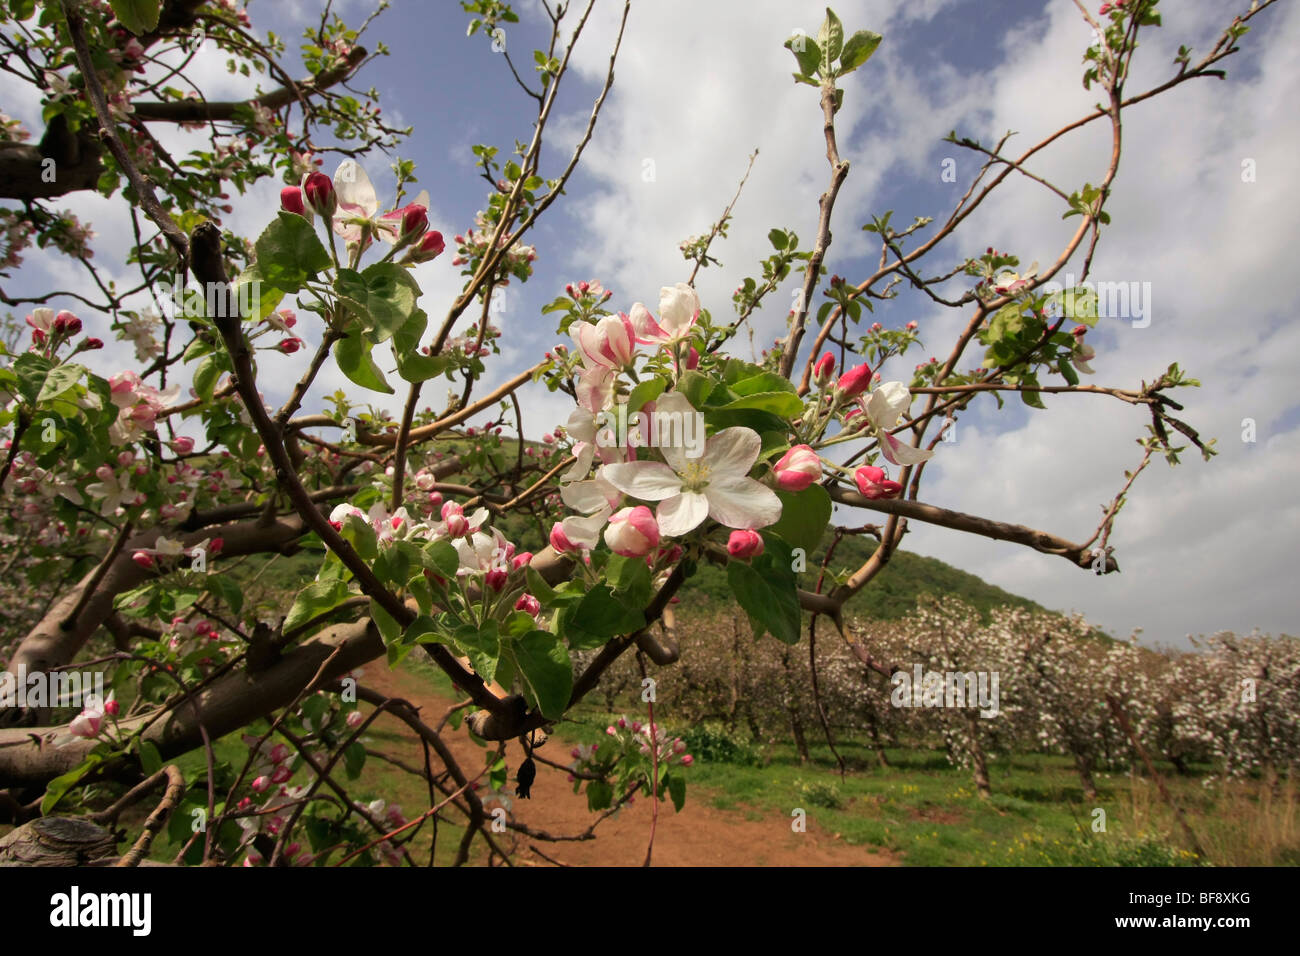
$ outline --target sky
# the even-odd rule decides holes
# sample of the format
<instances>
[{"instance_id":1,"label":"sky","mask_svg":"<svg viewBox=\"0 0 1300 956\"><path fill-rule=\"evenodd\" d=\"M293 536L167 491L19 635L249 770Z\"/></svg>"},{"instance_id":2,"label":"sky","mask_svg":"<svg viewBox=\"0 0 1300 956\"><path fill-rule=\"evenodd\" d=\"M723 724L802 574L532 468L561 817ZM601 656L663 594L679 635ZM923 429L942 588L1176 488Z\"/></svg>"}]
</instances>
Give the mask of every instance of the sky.
<instances>
[{"instance_id":1,"label":"sky","mask_svg":"<svg viewBox=\"0 0 1300 956\"><path fill-rule=\"evenodd\" d=\"M936 557L1053 609L1084 612L1092 623L1119 637L1141 628L1143 642L1187 646L1186 636L1226 630L1300 634L1294 567L1300 530L1300 407L1292 384L1300 329L1290 318L1288 244L1297 230L1300 135L1293 108L1300 96L1300 8L1284 1L1257 17L1222 79L1195 79L1125 112L1123 157L1091 278L1138 284L1146 318L1103 317L1087 339L1097 351L1091 383L1132 389L1177 362L1204 387L1177 391L1184 419L1218 442L1219 456L1206 464L1192 449L1176 469L1157 459L1137 481L1111 538L1122 573L1096 576L1054 556L914 522L902 547ZM731 315L731 293L769 251L771 227L793 228L809 248L828 175L816 90L792 83L794 59L781 43L799 27L815 37L824 6L801 0L633 0L612 92L570 187L527 240L538 248L535 276L524 286L512 282L496 320L506 334L483 390L534 363L560 339L542 308L570 282L596 278L615 293L609 307L657 306L659 289L690 275L677 244L709 230L731 197L754 149L760 151L725 240L711 249L723 265L702 270L695 285L717 321ZM885 37L874 58L847 79L837 125L840 153L852 166L835 208L827 268L856 282L872 272L878 251L860 225L890 209L896 226L921 215L944 219L979 167L975 155L943 141L951 129L989 145L1010 129L1016 154L1091 109L1099 94L1083 90L1081 58L1091 33L1070 0L920 0L905 4L859 0L835 6L847 30L872 29ZM928 467L920 498L940 506L1085 541L1136 462L1148 415L1109 397L1049 395L1047 413L981 396ZM362 41L391 49L354 83L379 90L386 117L415 129L396 154L416 160L419 186L431 192L431 223L448 237L470 226L485 197L469 148L479 142L509 149L531 135L532 107L483 33L465 38L469 16L450 0L395 0ZM1044 265L1055 260L1079 220L1063 220L1060 197L1014 176L934 256L926 272L937 274L990 245ZM585 125L609 59L623 3L597 0L548 130L541 173L556 175ZM1164 3L1165 27L1145 32L1127 90L1143 90L1170 77L1180 43L1202 56L1246 0ZM946 354L969 317L906 291L868 318L894 328L918 321L923 345L883 375L906 379L914 362ZM1030 168L1069 191L1101 177L1110 153L1109 131L1096 122L1039 153ZM95 225L97 262L127 281L111 252L129 241L129 226L111 202L82 193L59 203ZM318 16L323 0L259 1L249 8L256 27L293 39ZM9 292L81 287L84 281L66 261L32 251ZM538 0L522 0L504 43L523 73L547 26ZM461 286L449 253L415 272L435 323ZM526 435L535 438L568 418L571 402L538 386L524 393ZM240 198L225 225L252 237L266 224L280 184L265 183ZM753 321L755 352L779 336L800 276L792 275ZM213 97L249 96L251 85L208 56L190 74ZM261 358L270 400L305 369L309 353ZM0 85L5 110L38 130L36 101L5 78ZM129 344L112 342L94 361L105 375L135 365ZM363 394L328 365L305 407L340 387ZM386 157L365 162L382 198L394 189ZM356 22L370 7L346 0L334 8ZM366 396L396 415L402 396ZM751 343L739 336L733 353L752 358ZM442 385L425 392L437 408ZM80 310L92 335L97 318Z\"/></svg>"}]
</instances>

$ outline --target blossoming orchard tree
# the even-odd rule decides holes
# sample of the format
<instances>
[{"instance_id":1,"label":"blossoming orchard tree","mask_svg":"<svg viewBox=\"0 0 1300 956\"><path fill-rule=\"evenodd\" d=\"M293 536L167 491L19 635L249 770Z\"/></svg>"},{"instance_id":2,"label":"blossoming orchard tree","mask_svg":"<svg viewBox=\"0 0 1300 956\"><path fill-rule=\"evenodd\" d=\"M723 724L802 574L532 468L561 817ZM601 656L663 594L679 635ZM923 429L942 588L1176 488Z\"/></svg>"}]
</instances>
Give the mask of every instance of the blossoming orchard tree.
<instances>
[{"instance_id":1,"label":"blossoming orchard tree","mask_svg":"<svg viewBox=\"0 0 1300 956\"><path fill-rule=\"evenodd\" d=\"M301 44L308 77L290 75L281 38L259 36L235 0L6 0L4 71L40 91L44 132L2 118L0 160L7 275L31 242L63 251L87 278L78 288L0 297L26 319L22 341L11 335L0 372L6 640L13 675L109 667L112 695L69 713L50 698L0 712L0 819L35 826L61 816L108 824L145 798L162 801L122 863L138 863L169 813L185 863L412 862L410 842L431 818L463 825L454 861L508 856L513 833L548 839L505 813L509 772L526 797L549 730L626 653L650 673L678 662L671 601L703 561L718 563L757 635L794 645L824 617L871 669L893 672L866 633L844 626L853 598L882 573L913 521L1026 546L1092 575L1117 572L1112 528L1134 480L1156 454L1178 462L1177 433L1210 458L1213 446L1177 417L1176 389L1197 384L1174 365L1131 387L1090 384L1095 297L1048 284L1079 253L1084 277L1110 220L1105 206L1119 170L1127 110L1221 69L1268 0L1248 5L1203 56L1184 49L1162 84L1138 90L1127 83L1141 34L1162 25L1157 0L1121 0L1078 12L1096 31L1083 66L1098 107L1019 154L952 134L982 164L948 217L897 226L886 212L862 226L880 241L875 271L850 279L833 273L832 217L851 164L837 145L836 115L882 37L845 28L829 9L818 33L791 36L795 78L823 119L827 177L810 240L776 227L759 275L739 281L731 306L700 302L692 283L730 219L730 204L708 235L684 244L684 274L664 277L658 302L615 302L597 281L571 283L545 308L567 340L523 372L485 391L499 348L489 312L496 289L532 276L531 232L569 185L610 90L631 2L625 2L606 77L572 153L544 170L540 146L595 1L542 3L553 27L530 83L502 56L536 114L512 156L486 144L472 149L488 193L472 229L429 222L427 197L409 195L415 165L399 161L395 195L379 195L366 172L403 136L353 84L374 56L360 45L365 31L326 13ZM1139 459L1091 533L1026 528L926 501L922 480L947 428L986 394L1039 408L1056 392L1124 402L1146 421ZM658 727L650 693L645 721L618 728L573 766L595 812L644 794L681 804L691 757ZM981 243L960 228L1008 179L1025 176L1057 195L1075 230L1041 267ZM488 759L467 767L414 707L357 682L358 667L421 653L453 680ZM360 738L380 718L401 721L425 745L429 806L411 819L347 792L367 755ZM880 367L917 346L919 329L888 322L889 302L907 285L966 319L958 338L905 381L881 381ZM104 279L86 228L56 203L77 189L117 198L137 240L124 259L137 277L128 289ZM1038 152L1094 122L1110 129L1112 153L1088 183L1050 184L1033 171ZM785 334L758 365L730 355L727 346L775 291L798 287ZM186 78L191 57L215 49L240 73L262 75L264 92L244 102L214 102ZM238 570L289 553L311 558L271 611L249 606ZM837 504L849 532L879 539L869 560L832 586L822 542ZM256 237L235 236L220 225L252 183L282 178L281 205ZM266 402L258 355L309 348L310 366L277 408ZM422 295L411 267L444 254L449 232L464 284L450 303ZM137 364L104 378L78 361L110 331L135 344ZM321 410L302 407L311 386L333 364L359 389ZM497 38L518 19L505 2L473 0L469 31ZM526 422L527 394L544 388L573 399L566 422ZM202 140L188 155L172 155L154 132L179 123ZM444 409L422 410L421 397L435 378L452 382L456 396ZM238 731L248 754L230 765L212 742ZM403 411L392 421L367 403L368 392L398 395ZM187 780L173 760L203 752L205 771ZM123 306L137 292L153 296L157 311Z\"/></svg>"}]
</instances>

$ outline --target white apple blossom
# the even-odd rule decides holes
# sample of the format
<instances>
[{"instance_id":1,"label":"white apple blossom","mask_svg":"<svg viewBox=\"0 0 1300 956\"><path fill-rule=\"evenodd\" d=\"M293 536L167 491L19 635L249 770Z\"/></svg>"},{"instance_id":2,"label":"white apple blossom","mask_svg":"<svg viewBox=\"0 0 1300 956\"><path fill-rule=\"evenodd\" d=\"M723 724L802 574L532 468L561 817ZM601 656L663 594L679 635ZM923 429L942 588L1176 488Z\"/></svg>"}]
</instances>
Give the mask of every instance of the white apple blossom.
<instances>
[{"instance_id":1,"label":"white apple blossom","mask_svg":"<svg viewBox=\"0 0 1300 956\"><path fill-rule=\"evenodd\" d=\"M729 528L760 528L775 523L781 515L781 501L770 488L748 477L762 447L759 435L750 428L733 427L724 429L708 439L701 457L689 458L682 447L669 446L660 448L668 464L651 461L639 461L602 466L601 476L623 493L643 501L659 501L656 516L660 534L669 537L681 536L696 528L709 516ZM696 411L681 393L670 393L660 400L655 411L694 416Z\"/></svg>"}]
</instances>

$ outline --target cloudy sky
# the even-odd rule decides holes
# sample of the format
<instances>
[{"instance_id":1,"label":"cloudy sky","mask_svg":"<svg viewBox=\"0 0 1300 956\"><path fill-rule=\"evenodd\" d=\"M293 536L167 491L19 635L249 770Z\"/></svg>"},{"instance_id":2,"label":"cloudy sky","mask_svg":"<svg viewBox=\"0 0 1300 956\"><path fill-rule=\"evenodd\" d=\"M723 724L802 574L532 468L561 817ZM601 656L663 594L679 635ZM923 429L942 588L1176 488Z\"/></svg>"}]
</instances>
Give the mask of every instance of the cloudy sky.
<instances>
[{"instance_id":1,"label":"cloudy sky","mask_svg":"<svg viewBox=\"0 0 1300 956\"><path fill-rule=\"evenodd\" d=\"M1223 80L1195 79L1125 113L1124 154L1092 278L1149 289L1144 320L1108 316L1091 335L1095 384L1135 387L1177 361L1205 386L1180 392L1186 421L1218 440L1219 456L1207 464L1192 452L1177 469L1155 461L1139 481L1111 539L1123 573L1098 577L1039 553L914 523L903 547L937 557L1054 609L1079 610L1116 636L1141 627L1144 641L1184 644L1186 635L1227 629L1298 633L1300 602L1293 580L1300 520L1300 407L1291 388L1300 335L1286 305L1287 244L1296 234L1300 142L1293 105L1300 97L1300 8L1281 2L1257 18ZM713 249L724 267L702 270L696 287L716 318L731 314L730 293L768 251L769 228L792 227L809 247L827 174L816 91L792 82L793 57L780 44L799 27L815 36L824 5L798 0L634 0L613 89L578 174L532 236L540 255L534 280L507 290L500 379L530 365L557 340L553 320L538 311L571 281L598 278L616 293L611 306L656 305L659 287L688 277L677 243L708 230L731 196L753 149L760 151L725 243ZM873 59L849 78L838 124L841 155L853 165L835 210L828 269L856 281L870 273L877 255L860 225L892 208L895 226L920 215L944 219L979 167L975 156L942 141L950 129L990 144L1010 129L1014 154L1089 111L1099 96L1082 89L1080 59L1091 33L1070 0L875 0L837 5L847 30L873 29L886 37ZM1138 457L1147 419L1140 410L1100 396L1049 396L1045 413L982 397L927 469L923 501L1084 541ZM396 0L367 35L392 49L358 84L378 88L386 115L416 128L398 154L417 160L420 185L432 193L432 221L449 237L470 225L484 198L469 147L530 138L530 105L482 34L467 40L459 3ZM1078 220L1062 220L1063 202L1033 182L1012 178L935 256L927 273L944 271L990 245L1045 264L1055 260ZM562 169L603 78L623 3L597 0L543 155L544 176ZM1145 31L1128 92L1141 91L1170 77L1180 43L1202 56L1246 0L1184 0L1164 4L1165 28ZM1109 132L1096 122L1038 155L1030 168L1069 191L1102 177L1110 149ZM907 362L945 354L968 317L906 292L872 317L891 327L920 322L923 350ZM125 281L129 275L111 255L129 240L129 227L107 202L80 193L61 203L95 224L97 261ZM8 293L81 286L68 263L33 252ZM292 38L320 11L319 0L253 5L254 24ZM522 0L505 42L519 66L529 65L545 24L537 0ZM417 271L430 315L438 316L460 286L446 255ZM228 225L251 236L265 224L278 184L238 197ZM534 438L568 416L568 401L539 388L526 395L527 431ZM780 334L798 280L793 276L754 322L756 350ZM248 95L250 88L209 58L192 75L213 98ZM38 103L1 79L5 110L37 129ZM267 382L296 379L308 356L262 358ZM127 343L109 343L96 368L106 374L134 364ZM382 196L392 186L385 160L367 164ZM322 376L314 397L346 383L335 371ZM355 21L365 5L351 0L334 6ZM956 183L941 178L947 159L955 161ZM1254 421L1255 441L1242 441L1244 419ZM400 399L373 396L396 413Z\"/></svg>"}]
</instances>

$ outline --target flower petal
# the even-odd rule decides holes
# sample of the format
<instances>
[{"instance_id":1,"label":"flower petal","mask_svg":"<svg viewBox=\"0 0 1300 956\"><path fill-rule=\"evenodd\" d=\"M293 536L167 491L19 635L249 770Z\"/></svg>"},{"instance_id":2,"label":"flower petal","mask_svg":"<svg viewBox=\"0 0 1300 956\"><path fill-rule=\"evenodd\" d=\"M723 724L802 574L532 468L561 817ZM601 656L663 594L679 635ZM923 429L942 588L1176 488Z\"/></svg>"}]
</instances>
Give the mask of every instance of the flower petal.
<instances>
[{"instance_id":1,"label":"flower petal","mask_svg":"<svg viewBox=\"0 0 1300 956\"><path fill-rule=\"evenodd\" d=\"M644 501L660 501L677 495L681 492L682 482L675 472L668 466L658 462L638 461L603 466L598 474L623 493Z\"/></svg>"},{"instance_id":2,"label":"flower petal","mask_svg":"<svg viewBox=\"0 0 1300 956\"><path fill-rule=\"evenodd\" d=\"M921 463L930 459L934 454L933 450L920 449L901 442L897 438L882 431L880 435L882 452L887 460L896 465L909 466Z\"/></svg>"},{"instance_id":3,"label":"flower petal","mask_svg":"<svg viewBox=\"0 0 1300 956\"><path fill-rule=\"evenodd\" d=\"M656 516L660 534L665 537L674 537L686 534L698 527L709 514L709 503L705 495L695 492L684 492L662 502L658 507Z\"/></svg>"},{"instance_id":4,"label":"flower petal","mask_svg":"<svg viewBox=\"0 0 1300 956\"><path fill-rule=\"evenodd\" d=\"M893 428L911 403L911 395L906 385L900 382L889 382L881 385L872 392L866 407L867 414L874 424L888 428Z\"/></svg>"},{"instance_id":5,"label":"flower petal","mask_svg":"<svg viewBox=\"0 0 1300 956\"><path fill-rule=\"evenodd\" d=\"M708 439L705 450L705 457L714 481L720 476L746 476L753 465L761 449L761 439L757 432L747 427L733 426L720 431Z\"/></svg>"},{"instance_id":6,"label":"flower petal","mask_svg":"<svg viewBox=\"0 0 1300 956\"><path fill-rule=\"evenodd\" d=\"M724 476L712 478L704 492L707 498L709 517L728 527L742 529L766 527L779 520L782 510L781 501L771 489L757 481L746 477Z\"/></svg>"}]
</instances>

